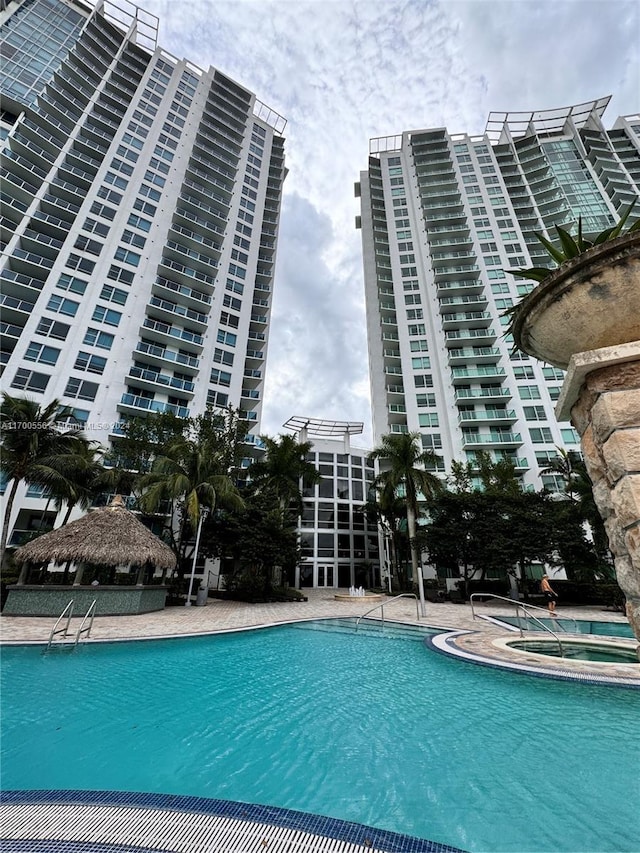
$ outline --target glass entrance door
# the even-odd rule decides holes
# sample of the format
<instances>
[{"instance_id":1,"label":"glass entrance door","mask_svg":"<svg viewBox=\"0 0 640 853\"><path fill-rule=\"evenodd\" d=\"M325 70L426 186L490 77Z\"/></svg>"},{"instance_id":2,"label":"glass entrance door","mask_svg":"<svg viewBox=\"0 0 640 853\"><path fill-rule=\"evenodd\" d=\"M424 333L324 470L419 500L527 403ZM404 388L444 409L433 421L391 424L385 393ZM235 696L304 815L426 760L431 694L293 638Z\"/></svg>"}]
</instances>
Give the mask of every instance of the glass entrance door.
<instances>
[{"instance_id":1,"label":"glass entrance door","mask_svg":"<svg viewBox=\"0 0 640 853\"><path fill-rule=\"evenodd\" d=\"M317 565L317 581L316 586L320 588L334 588L335 585L334 580L334 565Z\"/></svg>"}]
</instances>

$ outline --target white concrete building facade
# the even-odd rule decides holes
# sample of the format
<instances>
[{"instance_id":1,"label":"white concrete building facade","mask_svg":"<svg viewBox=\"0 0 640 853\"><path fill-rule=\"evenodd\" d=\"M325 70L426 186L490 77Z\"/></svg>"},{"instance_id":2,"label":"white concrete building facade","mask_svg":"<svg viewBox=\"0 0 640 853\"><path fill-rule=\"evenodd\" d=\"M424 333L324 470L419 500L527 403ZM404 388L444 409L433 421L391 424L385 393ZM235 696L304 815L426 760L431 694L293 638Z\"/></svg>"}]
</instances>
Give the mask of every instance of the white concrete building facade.
<instances>
[{"instance_id":1,"label":"white concrete building facade","mask_svg":"<svg viewBox=\"0 0 640 853\"><path fill-rule=\"evenodd\" d=\"M295 586L301 588L349 588L353 586L367 588L379 586L381 582L381 545L377 523L365 513L365 503L373 499L374 465L367 459L370 449L352 446L352 436L361 434L363 423L322 420L295 416L288 420L284 426L295 433L299 443L310 442L312 446L307 458L319 471L322 480L317 484L301 483L303 503L299 526L300 547L303 560L296 570Z\"/></svg>"},{"instance_id":2,"label":"white concrete building facade","mask_svg":"<svg viewBox=\"0 0 640 853\"><path fill-rule=\"evenodd\" d=\"M424 447L440 455L439 470L449 473L452 461L473 462L478 451L488 451L494 459L512 460L526 488L561 489L560 481L540 471L560 448L579 450L578 436L569 423L557 421L554 412L564 373L512 350L512 340L505 334L506 312L534 283L509 275L509 269L550 265L535 232L555 237L554 225L574 227L579 215L586 235L613 225L629 203L640 195L640 116L620 117L608 131L601 120L609 98L542 113L491 113L484 136L450 133L444 128L408 131L396 136L371 140L369 164L355 188L362 201L357 224L362 230L370 376L375 444L384 433L419 432Z\"/></svg>"},{"instance_id":3,"label":"white concrete building facade","mask_svg":"<svg viewBox=\"0 0 640 853\"><path fill-rule=\"evenodd\" d=\"M2 97L2 233L1 284L3 389L13 395L26 395L45 405L56 398L73 409L89 438L107 445L118 438L123 416L168 411L184 417L200 414L209 406L235 405L250 426L249 443L256 443L259 435L282 189L284 178L284 119L214 67L204 70L172 56L156 44L158 20L127 2L99 3L93 8L75 0L11 0L0 13L4 62L0 78ZM41 505L36 492L17 499L14 543L30 528Z\"/></svg>"}]
</instances>

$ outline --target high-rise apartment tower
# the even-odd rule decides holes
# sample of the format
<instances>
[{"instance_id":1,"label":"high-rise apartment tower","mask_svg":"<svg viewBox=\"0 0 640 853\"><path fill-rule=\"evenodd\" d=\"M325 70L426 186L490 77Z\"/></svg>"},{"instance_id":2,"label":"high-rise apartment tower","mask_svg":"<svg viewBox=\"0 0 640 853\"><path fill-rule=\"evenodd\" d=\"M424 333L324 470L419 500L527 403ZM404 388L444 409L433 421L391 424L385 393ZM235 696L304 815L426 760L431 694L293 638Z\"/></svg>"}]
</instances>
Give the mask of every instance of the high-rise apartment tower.
<instances>
[{"instance_id":1,"label":"high-rise apartment tower","mask_svg":"<svg viewBox=\"0 0 640 853\"><path fill-rule=\"evenodd\" d=\"M105 444L118 437L122 416L169 410L182 416L202 413L208 405L238 407L251 428L249 440L254 443L259 431L282 187L284 179L284 119L257 100L254 94L212 67L205 71L157 47L157 19L127 2L99 2L95 8L73 0L12 0L0 10L3 64L0 76L2 99L2 358L4 389L13 395L30 395L43 405L56 398L73 408L77 419L87 423L89 437Z\"/></svg>"},{"instance_id":2,"label":"high-rise apartment tower","mask_svg":"<svg viewBox=\"0 0 640 853\"><path fill-rule=\"evenodd\" d=\"M581 215L584 233L597 232L616 222L622 210L640 194L640 116L619 117L610 131L601 122L609 97L563 109L526 113L491 113L484 135L451 134L442 127L371 140L369 166L355 189L362 203L357 225L362 228L370 374L375 442L385 433L419 432L424 446L440 455L439 469L449 472L452 461L474 461L479 450L514 462L525 486L558 490L562 484L552 475L539 473L559 448L578 449L578 436L568 423L558 423L553 412L563 379L563 372L513 350L513 340L505 335L506 311L535 284L510 275L509 269L550 265L535 232L555 237L554 225L573 226Z\"/></svg>"}]
</instances>

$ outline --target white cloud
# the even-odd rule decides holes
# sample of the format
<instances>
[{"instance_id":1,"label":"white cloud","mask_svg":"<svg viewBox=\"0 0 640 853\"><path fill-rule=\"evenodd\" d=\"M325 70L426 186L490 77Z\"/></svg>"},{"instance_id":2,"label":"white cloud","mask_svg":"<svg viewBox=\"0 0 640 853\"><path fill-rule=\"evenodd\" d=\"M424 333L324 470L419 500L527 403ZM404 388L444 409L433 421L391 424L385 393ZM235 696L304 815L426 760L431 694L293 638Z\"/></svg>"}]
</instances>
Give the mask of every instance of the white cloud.
<instances>
[{"instance_id":1,"label":"white cloud","mask_svg":"<svg viewBox=\"0 0 640 853\"><path fill-rule=\"evenodd\" d=\"M423 127L446 126L452 132L483 133L489 111L547 109L614 94L607 119L637 111L640 88L640 6L633 0L392 0L142 0L142 6L160 17L160 43L171 52L204 67L215 66L257 94L258 98L288 118L286 153L289 175L285 184L263 429L273 435L291 414L365 421L365 438L370 440L368 381L359 234L353 228L358 206L353 196L353 183L367 164L369 138Z\"/></svg>"}]
</instances>

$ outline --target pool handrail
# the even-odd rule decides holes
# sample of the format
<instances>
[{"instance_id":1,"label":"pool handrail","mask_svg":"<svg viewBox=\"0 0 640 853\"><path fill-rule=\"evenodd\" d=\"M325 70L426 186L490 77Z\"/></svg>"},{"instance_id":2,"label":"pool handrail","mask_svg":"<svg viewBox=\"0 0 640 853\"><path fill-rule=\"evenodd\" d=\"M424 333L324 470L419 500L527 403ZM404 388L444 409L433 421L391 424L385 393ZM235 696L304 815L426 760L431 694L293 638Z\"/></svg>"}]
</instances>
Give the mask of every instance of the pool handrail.
<instances>
[{"instance_id":1,"label":"pool handrail","mask_svg":"<svg viewBox=\"0 0 640 853\"><path fill-rule=\"evenodd\" d=\"M498 599L509 603L516 606L516 616L518 616L518 609L522 608L525 619L530 618L554 637L558 644L560 652L560 656L564 659L564 650L559 636L532 613L527 614L528 609L534 609L544 610L544 608L540 608L535 605L531 605L509 598L491 593L472 593L470 596L470 602L472 610L472 616L475 620L475 611L473 601L475 596L480 597ZM522 639L525 639L522 627L519 623L518 627Z\"/></svg>"},{"instance_id":2,"label":"pool handrail","mask_svg":"<svg viewBox=\"0 0 640 853\"><path fill-rule=\"evenodd\" d=\"M357 618L356 623L356 633L358 629L360 621L365 617L379 608L381 609L381 627L384 627L384 607L385 605L402 598L406 598L410 597L416 599L416 604L417 620L419 621L420 617L419 610L419 601L417 596L413 593L403 593L405 594L400 594L378 604Z\"/></svg>"},{"instance_id":3,"label":"pool handrail","mask_svg":"<svg viewBox=\"0 0 640 853\"><path fill-rule=\"evenodd\" d=\"M538 610L548 614L548 612L545 608L525 602L518 601L509 597L499 596L495 594L487 592L477 592L470 595L470 600L473 618L475 619L475 611L473 605L473 598L477 596L479 598L495 598L506 601L511 604L519 605L523 610L526 619L527 610ZM560 617L558 626L565 633L569 633L560 622L567 621L573 622L575 629L575 633L582 633L578 628L578 622L574 617L567 616Z\"/></svg>"},{"instance_id":4,"label":"pool handrail","mask_svg":"<svg viewBox=\"0 0 640 853\"><path fill-rule=\"evenodd\" d=\"M89 637L93 624L97 603L97 599L94 599L83 619L75 639L74 648L77 647L79 640L83 633L86 633L87 637ZM90 621L88 627L85 627L85 623L90 616Z\"/></svg>"},{"instance_id":5,"label":"pool handrail","mask_svg":"<svg viewBox=\"0 0 640 853\"><path fill-rule=\"evenodd\" d=\"M61 614L58 618L50 634L47 646L45 652L50 649L54 638L57 634L62 634L64 640L69 634L70 621L73 614L74 605L74 601L72 598L67 604ZM66 616L66 623L64 627L58 629L58 625Z\"/></svg>"}]
</instances>

